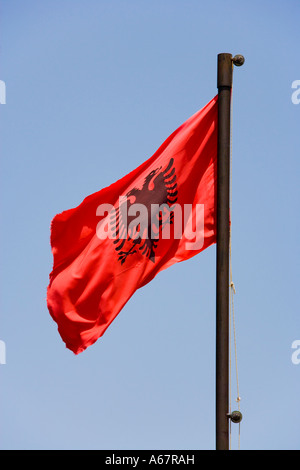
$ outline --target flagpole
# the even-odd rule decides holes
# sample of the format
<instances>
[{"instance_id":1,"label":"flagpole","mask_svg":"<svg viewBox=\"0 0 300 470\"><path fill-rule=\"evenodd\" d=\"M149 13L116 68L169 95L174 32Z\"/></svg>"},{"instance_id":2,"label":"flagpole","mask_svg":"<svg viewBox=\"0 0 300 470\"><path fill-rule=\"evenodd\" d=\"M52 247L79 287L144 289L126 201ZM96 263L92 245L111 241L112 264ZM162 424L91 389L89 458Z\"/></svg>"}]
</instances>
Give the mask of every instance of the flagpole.
<instances>
[{"instance_id":1,"label":"flagpole","mask_svg":"<svg viewBox=\"0 0 300 470\"><path fill-rule=\"evenodd\" d=\"M230 120L233 65L241 66L244 62L243 56L235 56L233 59L231 54L222 53L218 55L218 72L217 76L218 98L218 140L217 189L217 260L216 293L216 450L229 450L229 326L229 213L230 191Z\"/></svg>"}]
</instances>

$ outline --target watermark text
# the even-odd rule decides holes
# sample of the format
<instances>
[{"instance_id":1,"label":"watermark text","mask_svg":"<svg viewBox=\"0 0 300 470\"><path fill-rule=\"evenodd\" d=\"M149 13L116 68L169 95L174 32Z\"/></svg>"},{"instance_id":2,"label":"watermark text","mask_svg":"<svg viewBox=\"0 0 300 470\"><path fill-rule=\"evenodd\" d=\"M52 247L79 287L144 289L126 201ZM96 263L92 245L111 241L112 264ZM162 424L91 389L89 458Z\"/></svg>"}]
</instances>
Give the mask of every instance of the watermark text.
<instances>
[{"instance_id":1,"label":"watermark text","mask_svg":"<svg viewBox=\"0 0 300 470\"><path fill-rule=\"evenodd\" d=\"M185 248L188 250L201 250L204 243L204 204L184 204L183 207L179 204L175 203L170 206L167 204L151 204L150 207L140 203L132 203L128 208L126 195L119 197L119 205L117 210L112 204L103 204L99 205L96 211L96 217L102 217L101 221L97 224L96 233L99 239L104 240L108 238L114 240L126 240L129 236L131 240L143 239L142 240L150 239L152 240L165 239L185 239Z\"/></svg>"},{"instance_id":2,"label":"watermark text","mask_svg":"<svg viewBox=\"0 0 300 470\"><path fill-rule=\"evenodd\" d=\"M6 364L6 346L4 341L2 340L0 340L0 364Z\"/></svg>"},{"instance_id":3,"label":"watermark text","mask_svg":"<svg viewBox=\"0 0 300 470\"><path fill-rule=\"evenodd\" d=\"M0 80L0 104L6 104L6 85L4 81L2 80Z\"/></svg>"},{"instance_id":4,"label":"watermark text","mask_svg":"<svg viewBox=\"0 0 300 470\"><path fill-rule=\"evenodd\" d=\"M292 354L291 359L293 364L298 365L300 364L300 340L294 340L292 344L291 348L295 350Z\"/></svg>"},{"instance_id":5,"label":"watermark text","mask_svg":"<svg viewBox=\"0 0 300 470\"><path fill-rule=\"evenodd\" d=\"M292 93L291 97L292 103L297 105L298 104L300 103L300 80L294 80L292 83L291 88L296 90Z\"/></svg>"}]
</instances>

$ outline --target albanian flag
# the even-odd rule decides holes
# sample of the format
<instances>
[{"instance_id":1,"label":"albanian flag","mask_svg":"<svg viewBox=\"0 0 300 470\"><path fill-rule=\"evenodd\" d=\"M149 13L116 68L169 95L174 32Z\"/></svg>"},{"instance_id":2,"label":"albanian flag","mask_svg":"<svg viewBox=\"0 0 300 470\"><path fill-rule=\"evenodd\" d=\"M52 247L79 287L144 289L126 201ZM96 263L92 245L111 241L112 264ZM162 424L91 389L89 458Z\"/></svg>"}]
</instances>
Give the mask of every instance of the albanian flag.
<instances>
[{"instance_id":1,"label":"albanian flag","mask_svg":"<svg viewBox=\"0 0 300 470\"><path fill-rule=\"evenodd\" d=\"M53 267L47 292L47 303L50 314L57 324L59 332L68 349L78 354L94 343L102 335L136 290L149 282L162 270L174 264L190 258L216 242L217 121L217 95L206 106L191 117L167 138L154 155L136 169L113 184L85 198L79 206L56 215L51 224L51 244L53 256Z\"/></svg>"}]
</instances>

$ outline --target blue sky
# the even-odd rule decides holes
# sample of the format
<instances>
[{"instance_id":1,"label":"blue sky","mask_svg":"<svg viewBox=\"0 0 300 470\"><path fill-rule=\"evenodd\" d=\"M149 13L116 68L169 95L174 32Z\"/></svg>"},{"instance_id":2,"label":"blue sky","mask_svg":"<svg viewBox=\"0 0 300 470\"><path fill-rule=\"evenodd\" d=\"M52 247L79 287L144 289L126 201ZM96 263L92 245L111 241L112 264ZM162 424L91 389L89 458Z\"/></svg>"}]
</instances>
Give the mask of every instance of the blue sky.
<instances>
[{"instance_id":1,"label":"blue sky","mask_svg":"<svg viewBox=\"0 0 300 470\"><path fill-rule=\"evenodd\" d=\"M66 349L46 308L46 290L53 261L49 241L51 218L57 213L78 205L84 197L119 179L152 155L168 135L216 94L217 53L244 54L245 66L234 69L232 132L232 253L240 393L242 400L241 449L299 449L299 399L300 365L292 363L292 343L300 338L299 301L299 143L300 105L292 104L292 82L299 79L299 23L300 5L298 1L164 1L2 0L0 10L1 20L0 79L6 83L6 104L1 104L1 253L0 338L6 345L6 364L1 364L1 424L0 445L1 449L215 449L215 246L188 261L169 268L135 294L100 340L78 357ZM232 448L237 448L237 426L233 427ZM235 378L233 373L232 407L236 407Z\"/></svg>"}]
</instances>

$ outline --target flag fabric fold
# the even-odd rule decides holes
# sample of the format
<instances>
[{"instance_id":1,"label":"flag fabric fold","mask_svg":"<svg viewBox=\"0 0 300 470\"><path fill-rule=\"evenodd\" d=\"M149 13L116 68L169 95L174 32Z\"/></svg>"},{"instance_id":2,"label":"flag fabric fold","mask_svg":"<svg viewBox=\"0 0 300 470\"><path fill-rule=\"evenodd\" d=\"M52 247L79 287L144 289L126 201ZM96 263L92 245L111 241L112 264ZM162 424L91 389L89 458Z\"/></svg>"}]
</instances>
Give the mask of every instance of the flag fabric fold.
<instances>
[{"instance_id":1,"label":"flag fabric fold","mask_svg":"<svg viewBox=\"0 0 300 470\"><path fill-rule=\"evenodd\" d=\"M51 245L53 256L53 266L47 291L47 306L52 317L57 324L59 333L67 348L78 354L97 341L120 312L136 290L148 283L162 270L174 264L190 258L216 242L217 130L217 95L206 106L194 114L167 138L154 155L130 173L111 185L85 198L79 206L56 215L51 223Z\"/></svg>"}]
</instances>

